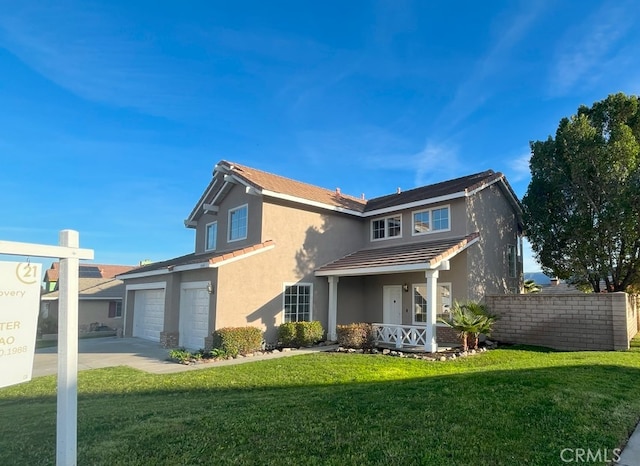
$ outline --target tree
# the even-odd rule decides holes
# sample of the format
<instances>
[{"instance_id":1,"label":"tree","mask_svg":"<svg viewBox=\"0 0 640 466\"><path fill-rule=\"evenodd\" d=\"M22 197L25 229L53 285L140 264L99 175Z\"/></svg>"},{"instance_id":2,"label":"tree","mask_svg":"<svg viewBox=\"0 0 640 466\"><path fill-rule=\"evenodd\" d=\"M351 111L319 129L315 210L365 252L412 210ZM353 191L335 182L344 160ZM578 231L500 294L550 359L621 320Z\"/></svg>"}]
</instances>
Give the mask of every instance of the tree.
<instances>
[{"instance_id":1,"label":"tree","mask_svg":"<svg viewBox=\"0 0 640 466\"><path fill-rule=\"evenodd\" d=\"M600 283L604 282L608 291L624 291L638 282L640 269L640 117L637 96L629 96L619 93L608 97L590 107L581 106L575 115L560 121L555 138L550 137L545 141L532 142L530 166L532 178L522 202L527 236L545 273L578 284L588 283L595 292L601 291Z\"/></svg>"},{"instance_id":2,"label":"tree","mask_svg":"<svg viewBox=\"0 0 640 466\"><path fill-rule=\"evenodd\" d=\"M452 317L451 321L441 319L440 321L456 331L461 338L463 351L467 351L469 346L468 342L469 336L473 337L474 350L478 348L479 334L489 335L497 319L497 317L489 313L485 305L474 301L469 301L465 303L460 303L456 301L453 306L451 312Z\"/></svg>"}]
</instances>

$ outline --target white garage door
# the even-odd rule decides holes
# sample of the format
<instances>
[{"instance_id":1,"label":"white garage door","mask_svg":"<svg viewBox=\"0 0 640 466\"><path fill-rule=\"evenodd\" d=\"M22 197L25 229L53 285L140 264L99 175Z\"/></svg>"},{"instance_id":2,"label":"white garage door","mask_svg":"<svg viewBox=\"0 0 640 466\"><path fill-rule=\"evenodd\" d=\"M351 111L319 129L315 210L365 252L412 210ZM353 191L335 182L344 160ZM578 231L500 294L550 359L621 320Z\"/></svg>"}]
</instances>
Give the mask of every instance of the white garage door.
<instances>
[{"instance_id":1,"label":"white garage door","mask_svg":"<svg viewBox=\"0 0 640 466\"><path fill-rule=\"evenodd\" d=\"M188 286L181 288L180 314L179 329L179 344L183 347L194 350L204 348L205 344L204 338L208 336L209 320L209 302L210 296L206 288L194 288Z\"/></svg>"},{"instance_id":2,"label":"white garage door","mask_svg":"<svg viewBox=\"0 0 640 466\"><path fill-rule=\"evenodd\" d=\"M165 289L153 289L151 290L139 290L135 291L134 307L134 313L133 336L145 339L160 342L160 333L163 329L164 325L164 311Z\"/></svg>"}]
</instances>

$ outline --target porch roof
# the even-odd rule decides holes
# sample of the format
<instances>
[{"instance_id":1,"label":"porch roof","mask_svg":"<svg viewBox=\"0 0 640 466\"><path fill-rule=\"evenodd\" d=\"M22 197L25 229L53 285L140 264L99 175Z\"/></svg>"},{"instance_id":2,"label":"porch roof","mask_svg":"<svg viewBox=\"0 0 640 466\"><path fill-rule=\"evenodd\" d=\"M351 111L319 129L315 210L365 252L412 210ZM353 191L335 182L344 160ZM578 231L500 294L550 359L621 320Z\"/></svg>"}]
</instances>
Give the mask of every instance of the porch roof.
<instances>
[{"instance_id":1,"label":"porch roof","mask_svg":"<svg viewBox=\"0 0 640 466\"><path fill-rule=\"evenodd\" d=\"M389 273L397 273L426 270L438 267L440 263L453 257L479 240L479 232L462 237L416 243L412 243L382 248L360 250L321 267L315 271L315 276L340 276L371 275Z\"/></svg>"}]
</instances>

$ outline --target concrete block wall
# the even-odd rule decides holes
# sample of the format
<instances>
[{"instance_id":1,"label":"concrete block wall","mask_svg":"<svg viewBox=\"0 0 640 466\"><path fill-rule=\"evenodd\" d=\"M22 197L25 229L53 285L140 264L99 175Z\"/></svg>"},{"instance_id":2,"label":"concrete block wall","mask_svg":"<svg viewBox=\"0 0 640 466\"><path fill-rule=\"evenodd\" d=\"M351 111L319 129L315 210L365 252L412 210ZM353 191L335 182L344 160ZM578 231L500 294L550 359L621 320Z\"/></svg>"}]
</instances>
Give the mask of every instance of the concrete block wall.
<instances>
[{"instance_id":1,"label":"concrete block wall","mask_svg":"<svg viewBox=\"0 0 640 466\"><path fill-rule=\"evenodd\" d=\"M561 350L624 350L629 348L629 341L638 331L638 321L637 310L625 293L591 293L542 294L537 293L514 295L487 295L484 300L490 312L500 316L494 327L491 338L505 343L524 344L548 347Z\"/></svg>"}]
</instances>

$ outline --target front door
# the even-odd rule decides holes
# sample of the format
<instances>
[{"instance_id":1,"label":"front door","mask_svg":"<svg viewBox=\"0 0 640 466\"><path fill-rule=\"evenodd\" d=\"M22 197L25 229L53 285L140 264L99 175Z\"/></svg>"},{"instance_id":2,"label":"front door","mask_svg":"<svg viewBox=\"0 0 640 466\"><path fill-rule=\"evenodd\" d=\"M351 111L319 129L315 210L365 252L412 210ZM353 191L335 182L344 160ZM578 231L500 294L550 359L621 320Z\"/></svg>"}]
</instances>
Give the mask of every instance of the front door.
<instances>
[{"instance_id":1,"label":"front door","mask_svg":"<svg viewBox=\"0 0 640 466\"><path fill-rule=\"evenodd\" d=\"M383 324L395 324L402 325L402 285L394 285L392 286L383 286Z\"/></svg>"}]
</instances>

